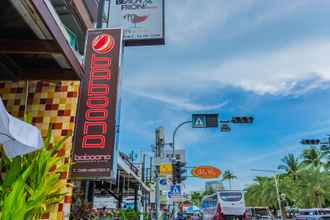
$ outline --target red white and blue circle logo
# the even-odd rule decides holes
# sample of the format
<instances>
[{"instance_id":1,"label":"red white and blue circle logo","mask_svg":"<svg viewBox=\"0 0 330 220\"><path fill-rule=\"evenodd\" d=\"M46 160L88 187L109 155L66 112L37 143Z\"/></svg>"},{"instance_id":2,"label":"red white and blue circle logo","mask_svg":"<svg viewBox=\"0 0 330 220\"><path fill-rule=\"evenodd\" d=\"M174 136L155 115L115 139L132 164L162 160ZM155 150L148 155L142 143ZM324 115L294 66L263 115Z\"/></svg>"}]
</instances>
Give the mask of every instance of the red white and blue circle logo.
<instances>
[{"instance_id":1,"label":"red white and blue circle logo","mask_svg":"<svg viewBox=\"0 0 330 220\"><path fill-rule=\"evenodd\" d=\"M113 37L111 35L107 34L100 34L93 39L92 43L92 47L95 52L100 54L104 54L109 53L113 49L115 45L115 41Z\"/></svg>"}]
</instances>

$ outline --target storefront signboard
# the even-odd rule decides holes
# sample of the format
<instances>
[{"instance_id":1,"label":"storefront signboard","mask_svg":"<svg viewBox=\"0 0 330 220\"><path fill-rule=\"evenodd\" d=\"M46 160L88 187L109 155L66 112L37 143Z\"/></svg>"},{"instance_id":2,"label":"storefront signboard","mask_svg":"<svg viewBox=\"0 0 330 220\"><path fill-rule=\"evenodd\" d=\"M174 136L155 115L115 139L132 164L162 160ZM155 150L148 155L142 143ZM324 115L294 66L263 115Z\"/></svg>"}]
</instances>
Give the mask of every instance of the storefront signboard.
<instances>
[{"instance_id":1,"label":"storefront signboard","mask_svg":"<svg viewBox=\"0 0 330 220\"><path fill-rule=\"evenodd\" d=\"M192 175L196 177L198 177L204 179L210 179L217 178L221 175L221 171L218 168L210 166L201 166L197 167L196 166L193 170L192 168Z\"/></svg>"},{"instance_id":2,"label":"storefront signboard","mask_svg":"<svg viewBox=\"0 0 330 220\"><path fill-rule=\"evenodd\" d=\"M85 77L81 80L74 138L73 152L72 157L71 178L98 179L109 179L114 178L116 174L117 150L117 142L119 118L119 102L118 91L122 44L122 29L117 28L115 29L92 29L88 31L86 39L85 60Z\"/></svg>"},{"instance_id":3,"label":"storefront signboard","mask_svg":"<svg viewBox=\"0 0 330 220\"><path fill-rule=\"evenodd\" d=\"M110 27L123 27L124 33L124 37L125 45L129 46L146 45L159 45L164 44L164 0L111 0L110 3Z\"/></svg>"}]
</instances>

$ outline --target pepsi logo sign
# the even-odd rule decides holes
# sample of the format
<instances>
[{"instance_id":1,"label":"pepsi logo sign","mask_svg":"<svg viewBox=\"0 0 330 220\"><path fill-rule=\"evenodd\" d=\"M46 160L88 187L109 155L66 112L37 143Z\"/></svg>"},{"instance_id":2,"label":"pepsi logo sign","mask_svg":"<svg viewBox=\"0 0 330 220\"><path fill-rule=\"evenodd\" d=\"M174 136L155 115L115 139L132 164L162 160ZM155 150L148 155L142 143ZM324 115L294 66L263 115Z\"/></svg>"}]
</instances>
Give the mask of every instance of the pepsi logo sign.
<instances>
[{"instance_id":1,"label":"pepsi logo sign","mask_svg":"<svg viewBox=\"0 0 330 220\"><path fill-rule=\"evenodd\" d=\"M113 37L111 35L107 34L100 34L93 39L92 43L92 47L95 52L100 54L104 54L109 53L113 49L115 45L115 41Z\"/></svg>"}]
</instances>

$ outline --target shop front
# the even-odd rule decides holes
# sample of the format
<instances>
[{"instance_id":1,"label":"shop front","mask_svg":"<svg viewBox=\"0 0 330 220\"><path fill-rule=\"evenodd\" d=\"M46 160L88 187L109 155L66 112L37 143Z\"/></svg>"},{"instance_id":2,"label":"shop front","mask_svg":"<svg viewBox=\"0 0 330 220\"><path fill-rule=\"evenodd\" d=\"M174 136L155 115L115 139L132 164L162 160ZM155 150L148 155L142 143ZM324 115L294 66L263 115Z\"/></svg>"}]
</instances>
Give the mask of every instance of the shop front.
<instances>
[{"instance_id":1,"label":"shop front","mask_svg":"<svg viewBox=\"0 0 330 220\"><path fill-rule=\"evenodd\" d=\"M87 29L92 28L96 20L97 1L55 0L5 0L0 2L0 29L0 97L7 111L13 116L21 120L26 120L39 129L44 140L51 134L52 142L46 147L51 148L54 144L66 140L54 151L59 161L56 167L61 167L60 171L52 167L50 171L59 174L61 188L60 192L62 196L60 201L55 201L44 207L40 219L68 219L76 214L77 207L87 205L92 208L101 210L105 207L117 211L129 203L134 210L142 212L147 212L150 190L141 177L141 169L135 166L122 153L118 158L117 165L114 169L115 178L105 179L70 179L70 168L72 164L73 136L76 125L79 93L82 79L86 76L83 65L84 57L85 37ZM9 176L5 166L1 168L2 177ZM0 155L3 160L5 156L3 151Z\"/></svg>"}]
</instances>

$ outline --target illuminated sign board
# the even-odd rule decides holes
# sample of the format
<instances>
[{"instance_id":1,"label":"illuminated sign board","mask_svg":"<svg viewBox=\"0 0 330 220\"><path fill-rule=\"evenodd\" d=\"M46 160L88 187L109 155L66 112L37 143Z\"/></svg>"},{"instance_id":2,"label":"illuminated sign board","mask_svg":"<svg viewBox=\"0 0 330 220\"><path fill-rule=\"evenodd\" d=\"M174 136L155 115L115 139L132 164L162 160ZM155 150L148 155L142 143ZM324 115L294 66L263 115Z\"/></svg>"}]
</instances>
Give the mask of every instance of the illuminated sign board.
<instances>
[{"instance_id":1,"label":"illuminated sign board","mask_svg":"<svg viewBox=\"0 0 330 220\"><path fill-rule=\"evenodd\" d=\"M195 167L192 171L192 175L196 177L198 177L204 179L210 179L217 178L221 175L221 171L218 168L210 166L198 166L200 167Z\"/></svg>"},{"instance_id":2,"label":"illuminated sign board","mask_svg":"<svg viewBox=\"0 0 330 220\"><path fill-rule=\"evenodd\" d=\"M111 0L110 3L110 27L123 27L124 33L124 37L125 45L131 46L140 45L158 45L164 44L164 0Z\"/></svg>"},{"instance_id":3,"label":"illuminated sign board","mask_svg":"<svg viewBox=\"0 0 330 220\"><path fill-rule=\"evenodd\" d=\"M117 140L118 124L118 93L119 74L122 44L122 29L93 29L88 31L86 39L87 39L85 55L85 76L81 81L74 139L72 164L71 169L71 177L75 178L102 179L114 177L114 171L116 168L116 155L117 149L116 144Z\"/></svg>"}]
</instances>

